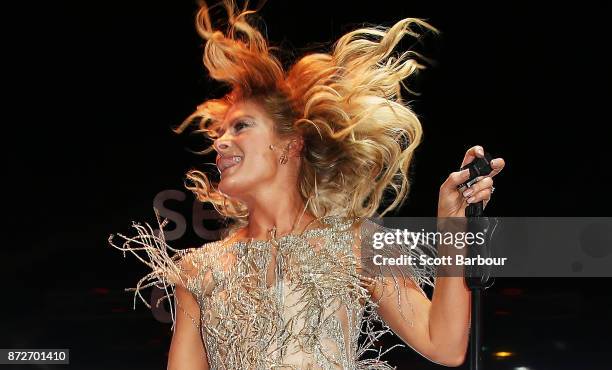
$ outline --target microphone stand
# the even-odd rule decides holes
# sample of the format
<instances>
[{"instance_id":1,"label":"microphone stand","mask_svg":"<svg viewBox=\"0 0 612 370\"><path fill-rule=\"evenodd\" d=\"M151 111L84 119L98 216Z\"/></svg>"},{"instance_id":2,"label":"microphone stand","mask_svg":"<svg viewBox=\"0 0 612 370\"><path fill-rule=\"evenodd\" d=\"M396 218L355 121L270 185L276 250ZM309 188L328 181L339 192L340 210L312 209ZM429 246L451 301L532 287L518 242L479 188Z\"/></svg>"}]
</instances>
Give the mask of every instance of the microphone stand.
<instances>
[{"instance_id":1,"label":"microphone stand","mask_svg":"<svg viewBox=\"0 0 612 370\"><path fill-rule=\"evenodd\" d=\"M470 265L464 281L471 292L471 319L469 353L469 366L470 370L483 370L480 352L482 339L481 335L482 333L481 322L482 318L481 307L481 300L483 291L493 285L494 279L477 266ZM488 231L488 219L483 216L483 201L468 205L465 212L468 222L468 230L475 233L484 231L486 236ZM485 152L485 158L477 158L472 162L461 168L461 170L468 168L470 169L470 179L465 183L470 187L478 176L487 176L492 170L490 166L491 156ZM489 254L490 251L487 245L487 238L481 249L485 254ZM469 252L474 254L474 248L470 248Z\"/></svg>"}]
</instances>

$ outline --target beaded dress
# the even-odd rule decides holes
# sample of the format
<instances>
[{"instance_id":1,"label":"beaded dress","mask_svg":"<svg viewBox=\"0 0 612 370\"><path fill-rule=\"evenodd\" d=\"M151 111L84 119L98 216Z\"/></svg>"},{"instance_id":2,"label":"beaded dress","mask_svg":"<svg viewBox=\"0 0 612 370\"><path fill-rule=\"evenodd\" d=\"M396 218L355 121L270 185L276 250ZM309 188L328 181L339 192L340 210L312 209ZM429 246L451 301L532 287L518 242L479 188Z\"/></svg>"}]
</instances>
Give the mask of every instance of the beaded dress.
<instances>
[{"instance_id":1,"label":"beaded dress","mask_svg":"<svg viewBox=\"0 0 612 370\"><path fill-rule=\"evenodd\" d=\"M373 300L367 288L368 284L383 276L411 278L419 289L426 284L434 286L434 271L411 269L367 271L363 261L372 257L360 243L371 238L372 234L386 228L368 219L329 216L318 219L321 227L308 228L300 234L290 234L268 240L232 241L230 237L195 248L176 250L167 245L163 232L166 221L161 222L157 217L159 232L154 231L150 224L133 223L138 235L130 237L117 233L123 242L115 245L112 235L108 242L114 247L132 253L151 268L151 272L141 279L133 291L149 306L141 294L142 289L155 286L163 289L171 303L173 321L180 306L173 294L177 283L192 293L200 308L200 321L191 318L200 331L210 369L393 369L381 356L388 350L377 347L379 337L391 331L375 310L379 303ZM403 251L389 249L375 253L420 255L428 246L407 248L395 245ZM399 297L394 304L409 306L410 302L400 302Z\"/></svg>"}]
</instances>

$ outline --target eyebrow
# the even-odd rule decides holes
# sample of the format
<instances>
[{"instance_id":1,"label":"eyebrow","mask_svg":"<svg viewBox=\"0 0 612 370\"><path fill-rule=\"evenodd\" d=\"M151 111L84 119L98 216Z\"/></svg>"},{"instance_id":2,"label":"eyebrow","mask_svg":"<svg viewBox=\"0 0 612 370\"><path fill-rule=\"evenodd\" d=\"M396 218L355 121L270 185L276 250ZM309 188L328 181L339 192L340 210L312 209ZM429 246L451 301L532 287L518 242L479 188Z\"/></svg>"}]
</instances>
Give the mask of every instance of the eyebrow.
<instances>
[{"instance_id":1,"label":"eyebrow","mask_svg":"<svg viewBox=\"0 0 612 370\"><path fill-rule=\"evenodd\" d=\"M238 121L244 118L248 118L253 120L256 119L252 116L245 114L243 115L239 115L233 118L230 122L229 126L233 125Z\"/></svg>"},{"instance_id":2,"label":"eyebrow","mask_svg":"<svg viewBox=\"0 0 612 370\"><path fill-rule=\"evenodd\" d=\"M243 115L238 115L230 120L230 123L227 125L230 127L237 123L237 121L238 121L244 118L248 118L254 120L256 119L252 116L247 114L241 114ZM218 134L222 129L222 125L218 125L220 126L215 130L217 133Z\"/></svg>"}]
</instances>

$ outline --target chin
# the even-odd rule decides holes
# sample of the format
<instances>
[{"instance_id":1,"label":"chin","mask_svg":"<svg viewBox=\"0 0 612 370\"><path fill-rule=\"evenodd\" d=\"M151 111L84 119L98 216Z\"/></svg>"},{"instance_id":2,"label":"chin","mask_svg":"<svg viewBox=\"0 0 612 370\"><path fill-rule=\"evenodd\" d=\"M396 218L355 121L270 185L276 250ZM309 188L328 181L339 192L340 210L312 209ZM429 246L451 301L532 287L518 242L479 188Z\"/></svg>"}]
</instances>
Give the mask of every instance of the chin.
<instances>
[{"instance_id":1,"label":"chin","mask_svg":"<svg viewBox=\"0 0 612 370\"><path fill-rule=\"evenodd\" d=\"M241 195L244 195L245 191L248 186L245 186L245 182L239 181L239 179L235 179L230 176L229 178L221 179L218 185L218 190L227 196L236 199L241 200Z\"/></svg>"}]
</instances>

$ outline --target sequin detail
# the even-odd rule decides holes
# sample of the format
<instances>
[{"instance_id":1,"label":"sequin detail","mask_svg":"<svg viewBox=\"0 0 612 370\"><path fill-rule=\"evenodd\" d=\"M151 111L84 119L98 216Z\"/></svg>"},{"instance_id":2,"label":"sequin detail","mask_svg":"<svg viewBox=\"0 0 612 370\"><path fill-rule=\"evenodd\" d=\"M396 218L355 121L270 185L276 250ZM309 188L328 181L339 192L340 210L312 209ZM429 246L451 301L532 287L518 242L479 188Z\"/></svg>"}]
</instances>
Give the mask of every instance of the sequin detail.
<instances>
[{"instance_id":1,"label":"sequin detail","mask_svg":"<svg viewBox=\"0 0 612 370\"><path fill-rule=\"evenodd\" d=\"M360 220L334 216L320 218L322 227L309 229L300 234L289 234L270 241L261 240L229 242L225 239L195 248L176 250L167 245L163 233L164 222L158 221L160 232L156 234L149 225L133 224L139 234L133 238L118 234L124 242L116 246L111 235L109 243L124 252L131 252L151 268L151 272L140 280L134 291L148 306L139 291L153 285L165 290L167 299L173 300L174 287L179 283L191 292L200 306L200 323L193 320L206 346L207 360L212 369L394 369L380 357L391 348L384 351L377 346L378 338L391 331L376 311L377 303L372 300L365 284L370 280L358 268L354 238L363 236ZM411 277L420 284L426 281L427 275ZM172 313L174 323L177 303L173 302L174 309Z\"/></svg>"}]
</instances>

